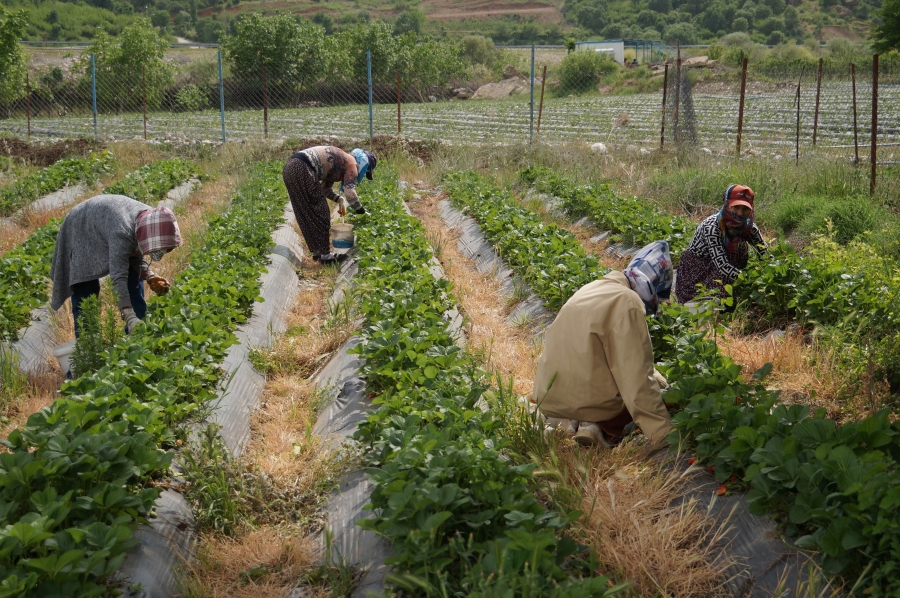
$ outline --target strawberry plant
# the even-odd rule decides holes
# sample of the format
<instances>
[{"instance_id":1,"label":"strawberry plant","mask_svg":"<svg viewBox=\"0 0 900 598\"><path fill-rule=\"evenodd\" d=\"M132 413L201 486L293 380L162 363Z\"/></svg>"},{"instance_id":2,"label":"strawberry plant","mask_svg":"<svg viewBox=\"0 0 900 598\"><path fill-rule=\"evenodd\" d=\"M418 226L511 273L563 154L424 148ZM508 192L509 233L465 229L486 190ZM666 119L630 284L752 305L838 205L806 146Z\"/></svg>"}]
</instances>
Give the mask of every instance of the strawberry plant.
<instances>
[{"instance_id":1,"label":"strawberry plant","mask_svg":"<svg viewBox=\"0 0 900 598\"><path fill-rule=\"evenodd\" d=\"M503 420L475 405L488 397L489 376L458 348L444 314L456 304L448 280L436 279L430 270L433 254L419 222L404 212L392 177L384 176L366 194L369 214L355 218L360 257L358 280L361 313L366 317L357 351L365 360L362 371L377 408L360 426L355 438L365 447L365 458L376 486L371 498L374 515L359 524L390 540L395 554L388 561L395 569L388 582L405 595L427 596L568 595L612 596L620 591L603 577L590 578L592 570L580 547L562 532L580 513L553 513L538 502L532 490L533 463L510 463L502 435Z\"/></svg>"},{"instance_id":2,"label":"strawberry plant","mask_svg":"<svg viewBox=\"0 0 900 598\"><path fill-rule=\"evenodd\" d=\"M104 189L103 193L124 195L141 202L149 203L163 199L168 192L179 184L193 177L200 175L194 163L180 158L162 160L148 164L129 174L122 180Z\"/></svg>"},{"instance_id":3,"label":"strawberry plant","mask_svg":"<svg viewBox=\"0 0 900 598\"><path fill-rule=\"evenodd\" d=\"M16 340L18 329L29 325L32 310L46 303L48 296L48 278L50 271L50 262L60 225L59 221L53 221L33 233L23 244L4 255L0 260L0 325L0 341Z\"/></svg>"},{"instance_id":4,"label":"strawberry plant","mask_svg":"<svg viewBox=\"0 0 900 598\"><path fill-rule=\"evenodd\" d=\"M640 247L658 240L668 240L671 254L676 263L681 252L690 244L696 225L687 218L660 213L653 205L637 197L623 197L616 194L609 184L580 185L544 167L530 167L518 173L520 181L536 190L559 198L563 209L572 220L588 216L598 227L611 230L610 240Z\"/></svg>"},{"instance_id":5,"label":"strawberry plant","mask_svg":"<svg viewBox=\"0 0 900 598\"><path fill-rule=\"evenodd\" d=\"M582 286L603 276L608 270L599 264L594 257L586 255L579 242L571 233L553 224L545 224L537 215L518 204L509 192L499 189L474 172L454 172L445 177L443 185L450 193L451 202L478 221L483 234L496 247L507 262L533 289L549 309L558 310L569 297Z\"/></svg>"},{"instance_id":6,"label":"strawberry plant","mask_svg":"<svg viewBox=\"0 0 900 598\"><path fill-rule=\"evenodd\" d=\"M10 216L22 207L46 194L59 190L68 185L93 182L99 179L102 175L111 173L114 166L114 158L109 152L103 151L85 158L65 158L0 190L0 217Z\"/></svg>"},{"instance_id":7,"label":"strawberry plant","mask_svg":"<svg viewBox=\"0 0 900 598\"><path fill-rule=\"evenodd\" d=\"M264 164L254 169L253 175L236 193L230 211L210 221L203 246L167 295L150 298L147 319L131 334L105 353L105 363L99 370L63 385L60 399L30 417L26 425L2 442L7 452L0 455L0 594L11 596L98 596L109 592L103 580L119 568L128 549L137 543L131 532L145 520L160 491L147 482L164 475L170 463L177 436L186 434L176 426L195 415L204 403L214 398L222 372L218 365L235 339L234 326L247 320L259 292L258 276L265 266L271 231L281 219L286 198L280 175L281 164Z\"/></svg>"}]
</instances>

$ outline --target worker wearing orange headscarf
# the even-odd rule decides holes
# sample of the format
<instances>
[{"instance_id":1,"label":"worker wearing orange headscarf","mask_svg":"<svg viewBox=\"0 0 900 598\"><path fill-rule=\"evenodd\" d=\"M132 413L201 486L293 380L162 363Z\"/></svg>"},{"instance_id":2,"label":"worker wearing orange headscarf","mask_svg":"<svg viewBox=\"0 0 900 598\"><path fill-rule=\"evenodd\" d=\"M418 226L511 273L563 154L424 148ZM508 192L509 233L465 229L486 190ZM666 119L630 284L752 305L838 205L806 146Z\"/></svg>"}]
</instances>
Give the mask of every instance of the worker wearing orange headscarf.
<instances>
[{"instance_id":1,"label":"worker wearing orange headscarf","mask_svg":"<svg viewBox=\"0 0 900 598\"><path fill-rule=\"evenodd\" d=\"M754 219L754 192L748 186L731 185L725 190L722 210L704 220L697 229L688 248L682 254L676 276L676 296L682 302L688 302L695 298L701 286L714 296L724 298L727 294L723 286L734 282L748 263L750 245L760 254L766 252L766 244Z\"/></svg>"}]
</instances>

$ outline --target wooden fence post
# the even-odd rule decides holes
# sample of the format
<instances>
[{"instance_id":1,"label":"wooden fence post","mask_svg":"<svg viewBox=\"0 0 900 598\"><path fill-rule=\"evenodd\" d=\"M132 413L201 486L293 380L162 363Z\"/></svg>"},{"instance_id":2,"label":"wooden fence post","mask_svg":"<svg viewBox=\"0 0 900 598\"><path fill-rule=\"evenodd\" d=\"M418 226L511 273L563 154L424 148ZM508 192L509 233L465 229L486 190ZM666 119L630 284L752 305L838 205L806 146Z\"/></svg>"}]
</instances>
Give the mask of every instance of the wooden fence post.
<instances>
[{"instance_id":1,"label":"wooden fence post","mask_svg":"<svg viewBox=\"0 0 900 598\"><path fill-rule=\"evenodd\" d=\"M879 69L879 54L874 54L873 59L872 107L871 144L870 169L870 195L874 195L876 184L877 150L878 105Z\"/></svg>"},{"instance_id":2,"label":"wooden fence post","mask_svg":"<svg viewBox=\"0 0 900 598\"><path fill-rule=\"evenodd\" d=\"M26 71L26 104L27 126L27 138L30 139L31 135L31 95L30 80L29 75Z\"/></svg>"},{"instance_id":3,"label":"wooden fence post","mask_svg":"<svg viewBox=\"0 0 900 598\"><path fill-rule=\"evenodd\" d=\"M268 107L267 84L267 67L263 65L262 72L263 99L264 125L264 135L267 140L268 137Z\"/></svg>"},{"instance_id":4,"label":"wooden fence post","mask_svg":"<svg viewBox=\"0 0 900 598\"><path fill-rule=\"evenodd\" d=\"M858 127L857 116L857 105L856 82L855 64L851 63L852 92L853 108L853 126L854 140L855 158L854 163L858 165L859 163Z\"/></svg>"},{"instance_id":5,"label":"wooden fence post","mask_svg":"<svg viewBox=\"0 0 900 598\"><path fill-rule=\"evenodd\" d=\"M737 136L736 147L736 157L740 160L741 151L742 133L745 103L746 81L748 61L747 57L742 59L742 73L740 95Z\"/></svg>"},{"instance_id":6,"label":"wooden fence post","mask_svg":"<svg viewBox=\"0 0 900 598\"><path fill-rule=\"evenodd\" d=\"M816 99L814 117L814 123L812 143L815 147L817 140L817 136L818 120L820 104L820 97L823 66L823 58L820 58L818 65L817 84Z\"/></svg>"},{"instance_id":7,"label":"wooden fence post","mask_svg":"<svg viewBox=\"0 0 900 598\"><path fill-rule=\"evenodd\" d=\"M662 101L662 117L661 122L660 145L660 149L663 149L664 145L665 132L666 112L667 91L668 71L669 65L665 63L664 72L664 81Z\"/></svg>"},{"instance_id":8,"label":"wooden fence post","mask_svg":"<svg viewBox=\"0 0 900 598\"><path fill-rule=\"evenodd\" d=\"M541 123L542 115L543 103L545 87L546 79L546 73L547 67L544 63L542 72L541 85L541 90L538 115L537 128L536 132L539 137L540 134Z\"/></svg>"},{"instance_id":9,"label":"wooden fence post","mask_svg":"<svg viewBox=\"0 0 900 598\"><path fill-rule=\"evenodd\" d=\"M397 134L399 138L401 131L401 74L400 70L397 70Z\"/></svg>"}]
</instances>

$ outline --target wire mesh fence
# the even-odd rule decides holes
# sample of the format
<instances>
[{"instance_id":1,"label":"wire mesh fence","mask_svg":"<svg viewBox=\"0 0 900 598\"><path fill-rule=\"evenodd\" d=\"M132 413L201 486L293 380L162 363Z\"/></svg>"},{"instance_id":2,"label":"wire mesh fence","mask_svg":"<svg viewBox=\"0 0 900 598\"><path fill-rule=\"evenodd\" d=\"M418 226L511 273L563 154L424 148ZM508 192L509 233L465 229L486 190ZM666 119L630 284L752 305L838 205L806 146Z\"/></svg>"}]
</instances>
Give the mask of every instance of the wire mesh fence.
<instances>
[{"instance_id":1,"label":"wire mesh fence","mask_svg":"<svg viewBox=\"0 0 900 598\"><path fill-rule=\"evenodd\" d=\"M519 68L504 69L502 80L473 84L461 80L427 85L407 72L382 72L374 77L337 72L320 74L313 78L286 78L264 67L255 72L234 73L215 48L174 48L161 63L118 65L104 62L103 57L63 50L42 50L43 63L32 71L20 98L0 109L0 130L19 136L130 138L211 142L262 137L333 136L356 138L400 134L406 137L464 143L488 143L585 141L648 148L692 145L716 153L741 154L767 153L780 157L797 157L817 146L866 161L874 129L880 148L900 147L900 61L883 59L875 71L872 63L822 69L797 67L776 71L750 70L742 86L740 75L698 79L699 69L670 57L666 64L642 65L640 84L651 92L609 95L601 72L567 73L560 68L560 56L527 54ZM873 130L873 92L877 89L878 113Z\"/></svg>"}]
</instances>

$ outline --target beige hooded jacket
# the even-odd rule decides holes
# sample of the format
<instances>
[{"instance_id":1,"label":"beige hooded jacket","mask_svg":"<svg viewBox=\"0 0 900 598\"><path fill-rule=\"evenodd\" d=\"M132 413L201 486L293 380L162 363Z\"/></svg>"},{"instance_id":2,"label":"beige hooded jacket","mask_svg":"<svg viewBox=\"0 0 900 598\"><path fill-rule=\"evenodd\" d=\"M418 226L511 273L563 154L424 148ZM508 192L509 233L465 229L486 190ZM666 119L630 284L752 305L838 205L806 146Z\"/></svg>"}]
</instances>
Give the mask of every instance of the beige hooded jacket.
<instances>
[{"instance_id":1,"label":"beige hooded jacket","mask_svg":"<svg viewBox=\"0 0 900 598\"><path fill-rule=\"evenodd\" d=\"M614 271L578 290L565 304L545 334L543 355L539 358L534 394L540 410L545 416L595 422L610 420L626 409L653 445L663 441L672 427L669 415L663 403L654 364L651 341L645 317L645 307L637 293L632 290L622 272Z\"/></svg>"}]
</instances>

